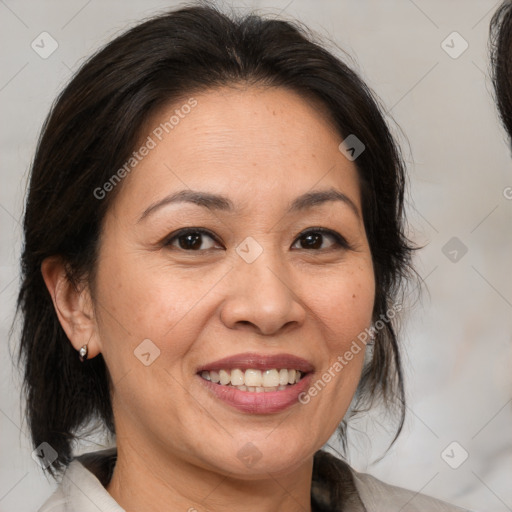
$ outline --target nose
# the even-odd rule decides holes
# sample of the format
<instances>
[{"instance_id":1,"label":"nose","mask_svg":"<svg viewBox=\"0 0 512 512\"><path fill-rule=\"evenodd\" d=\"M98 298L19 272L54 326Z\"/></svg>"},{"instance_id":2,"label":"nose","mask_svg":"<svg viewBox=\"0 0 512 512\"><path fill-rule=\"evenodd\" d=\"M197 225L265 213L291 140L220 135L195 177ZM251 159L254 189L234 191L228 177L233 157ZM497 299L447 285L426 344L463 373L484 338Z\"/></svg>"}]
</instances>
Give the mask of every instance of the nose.
<instances>
[{"instance_id":1,"label":"nose","mask_svg":"<svg viewBox=\"0 0 512 512\"><path fill-rule=\"evenodd\" d=\"M268 251L264 251L253 263L248 263L241 258L237 259L226 283L227 288L226 297L223 302L220 314L222 322L230 329L251 330L262 335L275 335L303 324L306 316L306 310L302 303L301 298L294 289L290 271L279 261L279 257L273 255Z\"/></svg>"}]
</instances>

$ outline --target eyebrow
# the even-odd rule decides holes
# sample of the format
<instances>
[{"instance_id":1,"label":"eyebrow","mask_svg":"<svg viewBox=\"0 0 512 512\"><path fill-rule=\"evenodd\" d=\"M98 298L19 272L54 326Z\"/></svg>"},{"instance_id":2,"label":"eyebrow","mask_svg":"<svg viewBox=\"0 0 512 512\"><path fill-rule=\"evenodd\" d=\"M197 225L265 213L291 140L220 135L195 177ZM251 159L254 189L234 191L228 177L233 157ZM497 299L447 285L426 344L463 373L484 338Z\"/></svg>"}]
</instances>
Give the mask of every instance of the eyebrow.
<instances>
[{"instance_id":1,"label":"eyebrow","mask_svg":"<svg viewBox=\"0 0 512 512\"><path fill-rule=\"evenodd\" d=\"M236 209L232 201L224 196L207 192L195 191L188 189L174 193L152 204L142 213L137 222L140 222L159 209L167 205L175 203L190 203L213 210L230 212L234 212ZM287 213L294 213L302 211L330 202L336 201L341 202L346 205L359 217L359 210L353 201L348 196L333 188L324 190L308 192L296 198L291 204Z\"/></svg>"}]
</instances>

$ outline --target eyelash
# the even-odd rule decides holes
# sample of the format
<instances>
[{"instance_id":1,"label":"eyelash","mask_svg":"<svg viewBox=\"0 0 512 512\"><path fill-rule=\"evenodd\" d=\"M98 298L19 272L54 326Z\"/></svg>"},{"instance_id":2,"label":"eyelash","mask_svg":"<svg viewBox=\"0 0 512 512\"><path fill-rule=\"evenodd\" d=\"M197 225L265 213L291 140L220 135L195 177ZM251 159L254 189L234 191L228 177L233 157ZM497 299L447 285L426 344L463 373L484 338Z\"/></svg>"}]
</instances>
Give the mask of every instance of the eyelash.
<instances>
[{"instance_id":1,"label":"eyelash","mask_svg":"<svg viewBox=\"0 0 512 512\"><path fill-rule=\"evenodd\" d=\"M303 231L297 238L293 245L302 238L310 234L318 234L331 237L335 240L333 245L338 249L353 250L353 249L343 236L336 232L325 228L315 227ZM172 242L187 234L205 235L209 237L217 243L222 245L213 233L203 228L183 228L170 235L164 240L162 245L165 247L171 246ZM203 252L211 249L204 249L196 250L177 247L176 249L186 252ZM319 252L331 250L333 249L313 249L301 248L300 250Z\"/></svg>"}]
</instances>

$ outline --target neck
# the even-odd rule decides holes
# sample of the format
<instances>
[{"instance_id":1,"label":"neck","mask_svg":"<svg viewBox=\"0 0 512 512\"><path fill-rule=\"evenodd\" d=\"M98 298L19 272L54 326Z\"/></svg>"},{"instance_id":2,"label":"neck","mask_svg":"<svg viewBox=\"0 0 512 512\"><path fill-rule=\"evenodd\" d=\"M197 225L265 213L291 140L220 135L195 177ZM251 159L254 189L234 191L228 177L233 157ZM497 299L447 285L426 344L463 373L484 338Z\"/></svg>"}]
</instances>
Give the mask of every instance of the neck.
<instances>
[{"instance_id":1,"label":"neck","mask_svg":"<svg viewBox=\"0 0 512 512\"><path fill-rule=\"evenodd\" d=\"M107 486L107 490L122 508L128 511L142 511L180 510L192 512L202 512L207 510L221 512L239 509L245 512L273 512L277 510L284 512L311 512L311 487L313 464L313 456L291 472L284 475L261 474L258 478L249 480L238 478L234 475L226 476L173 457L162 457L162 452L142 451L133 446L126 439L122 443L118 437L118 448L117 461L112 478Z\"/></svg>"}]
</instances>

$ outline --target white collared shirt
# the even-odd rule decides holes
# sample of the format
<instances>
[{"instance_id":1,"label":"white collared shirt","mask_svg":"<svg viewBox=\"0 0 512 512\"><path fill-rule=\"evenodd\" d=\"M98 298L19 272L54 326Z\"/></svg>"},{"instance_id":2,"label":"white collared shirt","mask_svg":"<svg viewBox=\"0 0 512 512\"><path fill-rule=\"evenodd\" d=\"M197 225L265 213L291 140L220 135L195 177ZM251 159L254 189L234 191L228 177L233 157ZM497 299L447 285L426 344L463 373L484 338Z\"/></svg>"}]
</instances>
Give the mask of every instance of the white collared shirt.
<instances>
[{"instance_id":1,"label":"white collared shirt","mask_svg":"<svg viewBox=\"0 0 512 512\"><path fill-rule=\"evenodd\" d=\"M118 504L108 492L97 477L76 458L69 465L57 489L39 510L38 512L126 512L123 508ZM389 485L368 474L359 473L350 469L359 497L367 512L469 512L469 511L412 491ZM344 512L364 512L360 505L343 508ZM339 461L340 465L345 463Z\"/></svg>"}]
</instances>

